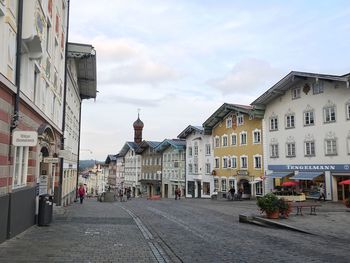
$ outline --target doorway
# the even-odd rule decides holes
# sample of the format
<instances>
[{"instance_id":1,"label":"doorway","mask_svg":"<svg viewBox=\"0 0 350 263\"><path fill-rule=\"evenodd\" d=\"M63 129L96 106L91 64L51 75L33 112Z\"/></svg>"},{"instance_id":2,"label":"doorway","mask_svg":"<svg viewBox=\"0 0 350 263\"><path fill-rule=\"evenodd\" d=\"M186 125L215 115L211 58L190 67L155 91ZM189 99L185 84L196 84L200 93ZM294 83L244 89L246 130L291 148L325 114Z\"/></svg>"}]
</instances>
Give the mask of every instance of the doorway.
<instances>
[{"instance_id":1,"label":"doorway","mask_svg":"<svg viewBox=\"0 0 350 263\"><path fill-rule=\"evenodd\" d=\"M165 188L164 190L165 194L164 192L165 198L168 198L168 184L165 184L164 187Z\"/></svg>"},{"instance_id":2,"label":"doorway","mask_svg":"<svg viewBox=\"0 0 350 263\"><path fill-rule=\"evenodd\" d=\"M197 197L200 198L201 198L201 189L202 191L201 186L201 181L197 181Z\"/></svg>"}]
</instances>

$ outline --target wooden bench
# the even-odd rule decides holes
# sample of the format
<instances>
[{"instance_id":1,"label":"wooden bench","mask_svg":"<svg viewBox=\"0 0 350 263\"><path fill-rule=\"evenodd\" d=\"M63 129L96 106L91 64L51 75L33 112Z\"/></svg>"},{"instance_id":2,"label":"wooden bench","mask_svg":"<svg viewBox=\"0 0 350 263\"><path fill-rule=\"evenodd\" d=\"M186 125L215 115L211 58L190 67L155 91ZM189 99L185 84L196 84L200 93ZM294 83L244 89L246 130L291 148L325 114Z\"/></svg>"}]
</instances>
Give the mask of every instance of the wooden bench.
<instances>
[{"instance_id":1,"label":"wooden bench","mask_svg":"<svg viewBox=\"0 0 350 263\"><path fill-rule=\"evenodd\" d=\"M316 203L306 202L294 202L290 204L297 209L297 211L296 215L300 215L303 216L302 209L305 208L310 208L310 215L317 215L316 212L316 207L320 207L321 205Z\"/></svg>"}]
</instances>

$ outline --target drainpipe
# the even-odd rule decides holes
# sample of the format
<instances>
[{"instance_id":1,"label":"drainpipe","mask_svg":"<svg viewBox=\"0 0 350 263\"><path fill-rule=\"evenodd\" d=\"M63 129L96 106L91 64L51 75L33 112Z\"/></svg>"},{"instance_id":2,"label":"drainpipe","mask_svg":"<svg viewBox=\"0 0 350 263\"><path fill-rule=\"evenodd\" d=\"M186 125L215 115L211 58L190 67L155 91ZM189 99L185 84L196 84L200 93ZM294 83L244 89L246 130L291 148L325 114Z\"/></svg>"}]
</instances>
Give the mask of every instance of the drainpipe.
<instances>
[{"instance_id":1,"label":"drainpipe","mask_svg":"<svg viewBox=\"0 0 350 263\"><path fill-rule=\"evenodd\" d=\"M68 48L68 44L69 24L70 2L70 0L67 0L67 23L66 32L65 53L65 60L64 81L63 102L63 107L62 128L62 132L60 145L60 149L64 151L64 137L66 121L66 108L67 80L68 62L67 64ZM61 158L60 167L59 185L59 189L58 200L57 205L62 205L62 196L63 180L63 176L64 158Z\"/></svg>"},{"instance_id":2,"label":"drainpipe","mask_svg":"<svg viewBox=\"0 0 350 263\"><path fill-rule=\"evenodd\" d=\"M80 104L79 111L80 109L79 116L79 129L78 142L77 165L77 173L75 194L76 198L77 198L76 190L78 189L79 170L80 154L80 146L81 130L81 115L82 109L81 111L82 107L82 101L81 99Z\"/></svg>"}]
</instances>

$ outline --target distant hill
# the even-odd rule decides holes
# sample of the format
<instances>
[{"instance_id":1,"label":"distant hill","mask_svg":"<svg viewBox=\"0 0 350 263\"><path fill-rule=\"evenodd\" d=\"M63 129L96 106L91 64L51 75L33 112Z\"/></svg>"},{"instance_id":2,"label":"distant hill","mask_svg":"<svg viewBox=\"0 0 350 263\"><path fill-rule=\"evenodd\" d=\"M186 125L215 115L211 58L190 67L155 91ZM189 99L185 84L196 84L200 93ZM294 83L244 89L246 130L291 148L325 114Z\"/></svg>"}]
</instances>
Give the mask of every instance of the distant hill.
<instances>
[{"instance_id":1,"label":"distant hill","mask_svg":"<svg viewBox=\"0 0 350 263\"><path fill-rule=\"evenodd\" d=\"M80 160L79 165L79 170L84 170L88 168L93 168L94 164L97 163L103 163L103 162L91 159L92 160Z\"/></svg>"}]
</instances>

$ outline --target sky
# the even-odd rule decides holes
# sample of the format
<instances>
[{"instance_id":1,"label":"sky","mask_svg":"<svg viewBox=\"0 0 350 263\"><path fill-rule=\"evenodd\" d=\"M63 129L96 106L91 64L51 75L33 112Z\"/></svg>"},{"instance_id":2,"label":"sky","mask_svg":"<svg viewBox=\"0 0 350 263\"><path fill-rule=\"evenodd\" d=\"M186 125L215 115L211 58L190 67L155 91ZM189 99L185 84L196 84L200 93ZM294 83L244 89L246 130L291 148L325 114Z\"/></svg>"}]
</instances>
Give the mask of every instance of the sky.
<instances>
[{"instance_id":1,"label":"sky","mask_svg":"<svg viewBox=\"0 0 350 263\"><path fill-rule=\"evenodd\" d=\"M133 141L133 124L140 108L140 118L144 123L143 140L159 141L176 137L189 125L201 125L224 103L249 104L291 71L298 71L342 75L350 72L350 2L333 0L283 1L193 0L70 0L70 10L69 41L94 45L97 55L97 98L82 101L81 159L93 159L104 161L108 154L118 154L126 141Z\"/></svg>"}]
</instances>

